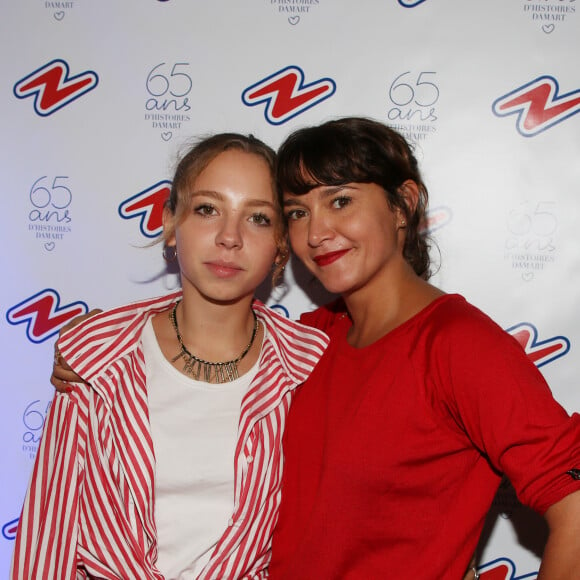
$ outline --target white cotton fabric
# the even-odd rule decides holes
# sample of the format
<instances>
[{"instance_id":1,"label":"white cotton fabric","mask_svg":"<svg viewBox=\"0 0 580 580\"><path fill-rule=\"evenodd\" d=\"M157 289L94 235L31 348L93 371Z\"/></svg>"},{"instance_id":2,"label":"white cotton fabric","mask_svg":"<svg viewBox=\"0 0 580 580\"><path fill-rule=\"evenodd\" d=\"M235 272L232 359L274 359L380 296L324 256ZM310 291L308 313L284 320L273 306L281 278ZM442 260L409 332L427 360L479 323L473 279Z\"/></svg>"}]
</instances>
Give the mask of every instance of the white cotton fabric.
<instances>
[{"instance_id":1,"label":"white cotton fabric","mask_svg":"<svg viewBox=\"0 0 580 580\"><path fill-rule=\"evenodd\" d=\"M167 579L186 580L195 578L207 563L216 544L229 524L234 508L234 459L242 399L258 370L258 363L240 378L224 384L210 384L187 377L172 366L161 351L149 318L142 335L151 430L155 455L155 519L158 537L158 557L156 565Z\"/></svg>"}]
</instances>

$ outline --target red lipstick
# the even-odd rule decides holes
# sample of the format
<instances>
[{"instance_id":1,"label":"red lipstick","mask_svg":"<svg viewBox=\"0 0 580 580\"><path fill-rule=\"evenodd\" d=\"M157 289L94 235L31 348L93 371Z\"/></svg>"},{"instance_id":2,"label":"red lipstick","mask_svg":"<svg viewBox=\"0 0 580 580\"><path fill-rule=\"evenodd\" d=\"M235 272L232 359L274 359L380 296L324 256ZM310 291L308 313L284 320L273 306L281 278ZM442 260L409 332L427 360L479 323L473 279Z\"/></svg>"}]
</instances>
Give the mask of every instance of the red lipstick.
<instances>
[{"instance_id":1,"label":"red lipstick","mask_svg":"<svg viewBox=\"0 0 580 580\"><path fill-rule=\"evenodd\" d=\"M320 266L326 266L334 262L339 259L351 250L349 249L345 249L316 256L312 259Z\"/></svg>"}]
</instances>

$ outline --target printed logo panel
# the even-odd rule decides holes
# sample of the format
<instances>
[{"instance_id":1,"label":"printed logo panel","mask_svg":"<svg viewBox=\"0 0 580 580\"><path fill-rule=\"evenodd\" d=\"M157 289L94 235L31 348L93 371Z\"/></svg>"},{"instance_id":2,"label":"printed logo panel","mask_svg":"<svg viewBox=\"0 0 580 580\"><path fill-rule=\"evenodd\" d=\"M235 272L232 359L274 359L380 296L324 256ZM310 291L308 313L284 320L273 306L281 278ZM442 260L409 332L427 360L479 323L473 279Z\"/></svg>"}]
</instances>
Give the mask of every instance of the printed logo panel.
<instances>
[{"instance_id":1,"label":"printed logo panel","mask_svg":"<svg viewBox=\"0 0 580 580\"><path fill-rule=\"evenodd\" d=\"M436 71L413 71L409 70L398 74L390 84L388 91L388 100L387 123L400 132L412 143L416 143L426 138L437 131L438 109L438 103L441 95Z\"/></svg>"},{"instance_id":2,"label":"printed logo panel","mask_svg":"<svg viewBox=\"0 0 580 580\"><path fill-rule=\"evenodd\" d=\"M550 76L540 76L532 81L499 98L493 103L492 108L494 115L501 116L517 115L516 126L519 133L526 137L531 137L551 127L580 112L580 90L575 90L563 95L559 95L559 86L557 80Z\"/></svg>"},{"instance_id":3,"label":"printed logo panel","mask_svg":"<svg viewBox=\"0 0 580 580\"><path fill-rule=\"evenodd\" d=\"M480 580L533 580L537 578L537 572L529 573L522 575L516 575L516 566L509 558L499 558L479 567L478 569Z\"/></svg>"},{"instance_id":4,"label":"printed logo panel","mask_svg":"<svg viewBox=\"0 0 580 580\"><path fill-rule=\"evenodd\" d=\"M534 202L526 201L508 209L506 222L508 234L504 247L504 260L511 262L512 269L521 274L521 279L526 282L531 282L539 275L549 269L556 261L558 257L557 236L559 229L558 205L551 199Z\"/></svg>"},{"instance_id":5,"label":"printed logo panel","mask_svg":"<svg viewBox=\"0 0 580 580\"><path fill-rule=\"evenodd\" d=\"M535 326L529 323L525 322L506 329L508 333L515 337L524 349L527 355L538 368L553 361L565 355L570 349L570 342L565 336L557 336L541 341L538 340L538 332Z\"/></svg>"},{"instance_id":6,"label":"printed logo panel","mask_svg":"<svg viewBox=\"0 0 580 580\"><path fill-rule=\"evenodd\" d=\"M300 114L332 96L336 90L336 84L331 78L325 78L306 84L304 72L298 66L289 66L261 80L244 90L242 94L242 101L248 106L255 106L263 103L265 107L264 114L267 122L273 125L279 125Z\"/></svg>"},{"instance_id":7,"label":"printed logo panel","mask_svg":"<svg viewBox=\"0 0 580 580\"><path fill-rule=\"evenodd\" d=\"M154 185L133 196L121 203L118 209L119 215L124 219L140 218L140 230L143 235L149 238L154 238L161 234L163 230L163 224L162 220L164 204L169 197L171 188L171 181L161 181Z\"/></svg>"},{"instance_id":8,"label":"printed logo panel","mask_svg":"<svg viewBox=\"0 0 580 580\"><path fill-rule=\"evenodd\" d=\"M22 452L29 460L34 460L39 446L46 418L52 402L52 400L47 401L45 400L36 399L29 402L24 409L22 413L22 425L23 429L22 438Z\"/></svg>"},{"instance_id":9,"label":"printed logo panel","mask_svg":"<svg viewBox=\"0 0 580 580\"><path fill-rule=\"evenodd\" d=\"M191 120L190 112L192 107L190 100L193 87L192 73L189 62L176 62L172 63L162 62L152 67L147 76L145 83L147 98L145 104L145 120L150 123L152 128L159 130L161 139L166 142L171 140L176 130L181 130L183 125Z\"/></svg>"},{"instance_id":10,"label":"printed logo panel","mask_svg":"<svg viewBox=\"0 0 580 580\"><path fill-rule=\"evenodd\" d=\"M522 6L524 14L534 23L538 24L541 31L546 35L550 35L563 24L570 23L570 19L576 18L576 8L574 4L577 0L526 0Z\"/></svg>"},{"instance_id":11,"label":"printed logo panel","mask_svg":"<svg viewBox=\"0 0 580 580\"><path fill-rule=\"evenodd\" d=\"M425 222L420 229L421 233L430 234L448 224L452 219L452 213L451 209L445 206L440 206L428 210Z\"/></svg>"},{"instance_id":12,"label":"printed logo panel","mask_svg":"<svg viewBox=\"0 0 580 580\"><path fill-rule=\"evenodd\" d=\"M56 248L56 244L61 241L72 232L72 220L71 211L73 198L69 175L43 175L34 181L29 191L30 209L28 216L28 230L33 233L35 238L40 241L45 251L51 252Z\"/></svg>"},{"instance_id":13,"label":"printed logo panel","mask_svg":"<svg viewBox=\"0 0 580 580\"><path fill-rule=\"evenodd\" d=\"M287 21L291 26L295 26L300 23L302 18L306 17L319 7L321 0L303 0L290 2L289 0L270 0L270 6L279 14L287 16Z\"/></svg>"},{"instance_id":14,"label":"printed logo panel","mask_svg":"<svg viewBox=\"0 0 580 580\"><path fill-rule=\"evenodd\" d=\"M41 343L54 335L73 318L88 312L88 306L83 302L76 302L60 307L60 295L53 289L45 289L9 309L6 315L7 320L11 325L25 324L27 329L27 338L34 343Z\"/></svg>"},{"instance_id":15,"label":"printed logo panel","mask_svg":"<svg viewBox=\"0 0 580 580\"><path fill-rule=\"evenodd\" d=\"M48 116L95 88L98 83L98 75L92 71L88 71L69 77L69 67L65 60L55 59L33 72L16 83L13 90L16 97L22 99L30 97L34 97L34 110L40 116Z\"/></svg>"},{"instance_id":16,"label":"printed logo panel","mask_svg":"<svg viewBox=\"0 0 580 580\"><path fill-rule=\"evenodd\" d=\"M19 520L19 518L10 521L3 525L2 530L2 534L5 539L10 540L14 540L16 536L17 529Z\"/></svg>"}]
</instances>

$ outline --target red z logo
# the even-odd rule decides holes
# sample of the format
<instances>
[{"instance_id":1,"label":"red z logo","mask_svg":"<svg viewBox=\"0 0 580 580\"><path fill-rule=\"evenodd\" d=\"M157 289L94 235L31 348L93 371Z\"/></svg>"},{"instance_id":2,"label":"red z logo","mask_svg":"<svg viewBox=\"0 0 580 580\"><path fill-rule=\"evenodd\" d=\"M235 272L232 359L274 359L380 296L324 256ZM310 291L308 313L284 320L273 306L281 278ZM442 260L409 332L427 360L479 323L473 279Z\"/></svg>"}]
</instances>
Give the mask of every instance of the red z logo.
<instances>
[{"instance_id":1,"label":"red z logo","mask_svg":"<svg viewBox=\"0 0 580 580\"><path fill-rule=\"evenodd\" d=\"M580 112L580 89L564 95L558 96L558 82L551 76L542 76L500 98L492 104L492 111L498 116L517 115L517 129L523 136L531 137L547 129L573 115Z\"/></svg>"},{"instance_id":2,"label":"red z logo","mask_svg":"<svg viewBox=\"0 0 580 580\"><path fill-rule=\"evenodd\" d=\"M16 536L17 529L19 520L19 518L17 518L5 524L2 528L2 534L6 539L10 540L14 540Z\"/></svg>"},{"instance_id":3,"label":"red z logo","mask_svg":"<svg viewBox=\"0 0 580 580\"><path fill-rule=\"evenodd\" d=\"M46 289L9 309L6 316L8 322L13 325L27 323L27 338L34 343L40 343L54 335L73 318L88 312L88 306L83 302L76 302L64 307L59 307L60 298L57 292L51 289Z\"/></svg>"},{"instance_id":4,"label":"red z logo","mask_svg":"<svg viewBox=\"0 0 580 580\"><path fill-rule=\"evenodd\" d=\"M450 208L442 206L440 207L434 208L428 211L425 222L422 224L421 233L430 234L442 227L446 225L451 221L452 215Z\"/></svg>"},{"instance_id":5,"label":"red z logo","mask_svg":"<svg viewBox=\"0 0 580 580\"><path fill-rule=\"evenodd\" d=\"M158 236L162 231L163 227L162 218L164 205L170 194L171 181L162 181L122 202L118 209L119 215L124 219L130 219L136 217L141 217L140 224L140 229L143 235L150 238Z\"/></svg>"},{"instance_id":6,"label":"red z logo","mask_svg":"<svg viewBox=\"0 0 580 580\"><path fill-rule=\"evenodd\" d=\"M516 576L516 568L514 563L510 560L506 558L498 558L498 559L483 565L478 568L479 576L481 580L535 580L537 577L537 572L529 573L524 575Z\"/></svg>"},{"instance_id":7,"label":"red z logo","mask_svg":"<svg viewBox=\"0 0 580 580\"><path fill-rule=\"evenodd\" d=\"M542 341L538 341L538 334L537 330L532 324L526 323L521 323L506 330L521 344L527 355L536 366L540 367L556 359L565 355L570 349L570 342L566 337L558 336Z\"/></svg>"},{"instance_id":8,"label":"red z logo","mask_svg":"<svg viewBox=\"0 0 580 580\"><path fill-rule=\"evenodd\" d=\"M242 94L242 101L248 106L254 106L261 103L266 103L265 117L269 124L279 125L298 115L334 94L336 87L335 82L329 78L324 78L307 85L304 84L304 72L296 66L289 66L247 88Z\"/></svg>"},{"instance_id":9,"label":"red z logo","mask_svg":"<svg viewBox=\"0 0 580 580\"><path fill-rule=\"evenodd\" d=\"M69 77L69 67L65 61L56 59L38 69L15 84L13 90L15 96L22 99L34 95L34 108L36 113L41 116L48 116L81 96L96 87L98 83L98 75L90 70L73 77Z\"/></svg>"}]
</instances>

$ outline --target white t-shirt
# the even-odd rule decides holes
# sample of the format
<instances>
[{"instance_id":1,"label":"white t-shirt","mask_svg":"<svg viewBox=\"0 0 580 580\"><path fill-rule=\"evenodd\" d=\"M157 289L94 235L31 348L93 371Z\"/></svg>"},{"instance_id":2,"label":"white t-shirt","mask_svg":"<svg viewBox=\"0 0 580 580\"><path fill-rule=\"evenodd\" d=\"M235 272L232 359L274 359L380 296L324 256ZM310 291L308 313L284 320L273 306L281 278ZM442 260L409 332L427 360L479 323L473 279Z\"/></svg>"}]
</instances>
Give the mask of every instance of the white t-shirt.
<instances>
[{"instance_id":1,"label":"white t-shirt","mask_svg":"<svg viewBox=\"0 0 580 580\"><path fill-rule=\"evenodd\" d=\"M167 579L184 580L194 579L207 563L217 542L229 524L234 505L234 458L242 399L258 370L258 362L240 378L224 384L210 384L187 377L174 368L166 359L160 349L150 319L144 328L142 339L144 352L150 421L155 454L155 520L157 529L158 549L157 567Z\"/></svg>"}]
</instances>

